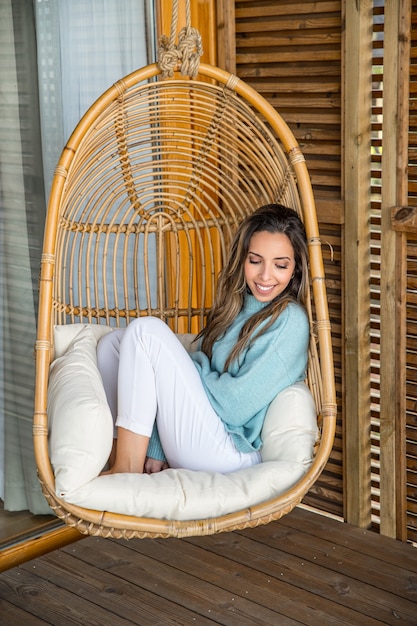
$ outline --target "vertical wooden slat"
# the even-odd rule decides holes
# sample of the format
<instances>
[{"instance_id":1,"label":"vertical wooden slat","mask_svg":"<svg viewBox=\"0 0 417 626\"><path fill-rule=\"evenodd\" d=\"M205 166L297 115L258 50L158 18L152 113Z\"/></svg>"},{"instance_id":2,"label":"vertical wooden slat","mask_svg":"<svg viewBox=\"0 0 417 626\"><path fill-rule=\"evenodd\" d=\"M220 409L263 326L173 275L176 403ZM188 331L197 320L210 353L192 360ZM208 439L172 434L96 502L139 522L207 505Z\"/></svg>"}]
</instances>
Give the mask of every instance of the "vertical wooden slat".
<instances>
[{"instance_id":1,"label":"vertical wooden slat","mask_svg":"<svg viewBox=\"0 0 417 626\"><path fill-rule=\"evenodd\" d=\"M406 314L407 318L406 339L407 344L406 355L406 453L405 459L406 467L406 510L404 514L406 518L407 540L417 542L417 418L417 313L417 237L416 228L407 233L407 264L406 279L407 283L406 294ZM409 202L415 203L414 192L411 188ZM417 4L414 0L413 13L417 8ZM414 178L408 182L413 186ZM410 161L415 159L410 153Z\"/></svg>"},{"instance_id":2,"label":"vertical wooden slat","mask_svg":"<svg viewBox=\"0 0 417 626\"><path fill-rule=\"evenodd\" d=\"M345 213L344 262L345 293L348 299L345 309L345 388L344 392L345 418L344 447L345 451L344 480L346 521L366 528L371 525L370 413L370 391L369 386L370 364L370 334L369 329L370 307L369 279L370 273L369 232L370 198L370 132L372 61L372 1L363 0L359 3L345 0L344 5L346 29L344 39L344 143L345 147L344 178Z\"/></svg>"},{"instance_id":3,"label":"vertical wooden slat","mask_svg":"<svg viewBox=\"0 0 417 626\"><path fill-rule=\"evenodd\" d=\"M405 306L407 322L406 335L406 361L405 365L406 373L406 457L406 512L407 540L417 542L417 402L417 303L416 295L417 283L417 231L413 217L416 211L417 203L417 118L416 114L417 92L417 0L412 0L412 4L410 36L411 41L410 60L409 98L408 159L408 206L414 208L410 214L410 220L405 220L406 224L401 224L402 232L406 232L407 242L406 277L406 297Z\"/></svg>"},{"instance_id":4,"label":"vertical wooden slat","mask_svg":"<svg viewBox=\"0 0 417 626\"><path fill-rule=\"evenodd\" d=\"M405 261L405 237L403 233L397 233L392 229L391 220L392 206L407 205L408 125L409 44L410 18L410 0L387 0L385 4L384 75L391 78L384 81L383 132L381 217L381 325L380 370L381 374L380 395L380 525L381 533L393 537L399 535L402 539L406 530L405 519L402 513L406 508L404 489L406 484L405 475L405 362L401 355L405 354L405 321L404 316L405 274L403 270Z\"/></svg>"},{"instance_id":5,"label":"vertical wooden slat","mask_svg":"<svg viewBox=\"0 0 417 626\"><path fill-rule=\"evenodd\" d=\"M372 528L378 531L380 526L380 377L381 309L380 305L381 299L380 287L381 269L381 187L382 133L384 82L384 0L373 0L373 35L372 68L373 77L372 88L371 135L371 204L370 227L370 252L371 258L370 293L371 303L370 316L371 362L370 379L371 411L371 460Z\"/></svg>"},{"instance_id":6,"label":"vertical wooden slat","mask_svg":"<svg viewBox=\"0 0 417 626\"><path fill-rule=\"evenodd\" d=\"M217 24L218 66L231 73L236 73L236 47L235 24L235 2L228 0L217 0L216 4Z\"/></svg>"},{"instance_id":7,"label":"vertical wooden slat","mask_svg":"<svg viewBox=\"0 0 417 626\"><path fill-rule=\"evenodd\" d=\"M407 536L407 396L406 388L407 384L407 270L407 235L403 232L397 235L396 275L397 279L396 318L397 335L400 340L397 344L397 372L400 377L397 388L397 429L396 433L397 441L395 462L400 471L397 475L396 494L396 537L406 542ZM412 43L412 32L413 0L402 0L399 21L399 60L398 97L398 119L400 124L397 166L397 202L408 204L409 141L410 97L410 78L411 70L410 66Z\"/></svg>"}]
</instances>

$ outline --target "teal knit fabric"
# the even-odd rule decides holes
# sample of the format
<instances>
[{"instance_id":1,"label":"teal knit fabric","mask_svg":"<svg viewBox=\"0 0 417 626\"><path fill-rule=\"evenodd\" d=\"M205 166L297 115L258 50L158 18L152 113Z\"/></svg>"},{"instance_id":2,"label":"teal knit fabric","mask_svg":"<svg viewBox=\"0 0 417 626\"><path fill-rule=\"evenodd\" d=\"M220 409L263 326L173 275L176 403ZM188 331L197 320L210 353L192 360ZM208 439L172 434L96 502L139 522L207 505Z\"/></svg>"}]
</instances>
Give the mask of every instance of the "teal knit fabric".
<instances>
[{"instance_id":1,"label":"teal knit fabric","mask_svg":"<svg viewBox=\"0 0 417 626\"><path fill-rule=\"evenodd\" d=\"M201 350L191 355L197 367L210 402L232 436L237 449L242 452L249 452L260 449L262 443L260 435L268 406L281 390L305 378L309 335L309 327L307 315L302 307L294 303L288 305L270 328L253 342L243 353L237 362L233 363L227 372L223 372L225 362L237 340L241 329L248 318L260 310L265 304L259 302L252 295L248 295L242 310L224 336L214 344L211 362Z\"/></svg>"}]
</instances>

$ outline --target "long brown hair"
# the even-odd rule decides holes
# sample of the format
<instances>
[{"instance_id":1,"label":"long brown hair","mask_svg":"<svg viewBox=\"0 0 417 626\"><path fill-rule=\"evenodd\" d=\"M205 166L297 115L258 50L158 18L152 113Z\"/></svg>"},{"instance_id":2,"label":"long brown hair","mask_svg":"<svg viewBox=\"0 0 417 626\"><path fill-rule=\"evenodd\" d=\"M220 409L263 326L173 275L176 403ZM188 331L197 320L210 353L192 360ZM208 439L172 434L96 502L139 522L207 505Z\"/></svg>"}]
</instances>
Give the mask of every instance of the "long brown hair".
<instances>
[{"instance_id":1,"label":"long brown hair","mask_svg":"<svg viewBox=\"0 0 417 626\"><path fill-rule=\"evenodd\" d=\"M306 237L304 226L296 211L280 204L268 204L259 208L243 220L236 231L229 253L228 259L219 276L214 302L207 316L207 324L197 337L202 338L201 348L211 359L214 342L222 337L242 309L247 288L244 270L245 261L247 257L252 236L259 232L282 233L287 236L294 250L295 268L293 276L285 290L278 296L245 322L237 342L226 361L225 371L235 359L237 359L244 349L271 326L289 302L294 301L304 304L306 299L308 274L308 255ZM265 320L269 321L256 333L255 331Z\"/></svg>"}]
</instances>

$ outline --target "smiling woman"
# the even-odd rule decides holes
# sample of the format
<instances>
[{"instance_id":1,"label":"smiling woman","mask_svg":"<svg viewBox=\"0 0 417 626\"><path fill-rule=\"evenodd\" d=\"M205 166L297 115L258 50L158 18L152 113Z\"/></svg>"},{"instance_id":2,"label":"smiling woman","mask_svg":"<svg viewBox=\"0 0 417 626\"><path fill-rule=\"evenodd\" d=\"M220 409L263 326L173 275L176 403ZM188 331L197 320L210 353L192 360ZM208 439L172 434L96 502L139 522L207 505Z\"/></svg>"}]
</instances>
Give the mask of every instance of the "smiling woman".
<instances>
[{"instance_id":1,"label":"smiling woman","mask_svg":"<svg viewBox=\"0 0 417 626\"><path fill-rule=\"evenodd\" d=\"M196 346L189 356L165 322L150 316L133 320L126 329L106 334L98 344L98 363L118 428L109 473L152 473L168 467L227 473L255 465L261 461L260 450L263 444L261 433L269 406L279 392L305 379L310 329L305 310L308 254L304 225L295 211L278 204L269 204L248 215L239 226L232 242L228 259L218 278L217 292L205 326L195 340Z\"/></svg>"}]
</instances>

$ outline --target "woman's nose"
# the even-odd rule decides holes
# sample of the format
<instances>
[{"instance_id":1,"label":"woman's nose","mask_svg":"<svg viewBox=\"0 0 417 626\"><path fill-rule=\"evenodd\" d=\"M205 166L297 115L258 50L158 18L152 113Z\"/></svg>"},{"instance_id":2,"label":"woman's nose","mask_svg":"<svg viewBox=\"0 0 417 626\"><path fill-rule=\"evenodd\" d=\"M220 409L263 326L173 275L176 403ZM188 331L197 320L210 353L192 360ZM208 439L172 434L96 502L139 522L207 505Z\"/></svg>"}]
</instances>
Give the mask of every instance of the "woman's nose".
<instances>
[{"instance_id":1,"label":"woman's nose","mask_svg":"<svg viewBox=\"0 0 417 626\"><path fill-rule=\"evenodd\" d=\"M261 272L260 275L262 279L266 281L267 280L271 277L271 268L269 264L263 264L261 268Z\"/></svg>"}]
</instances>

